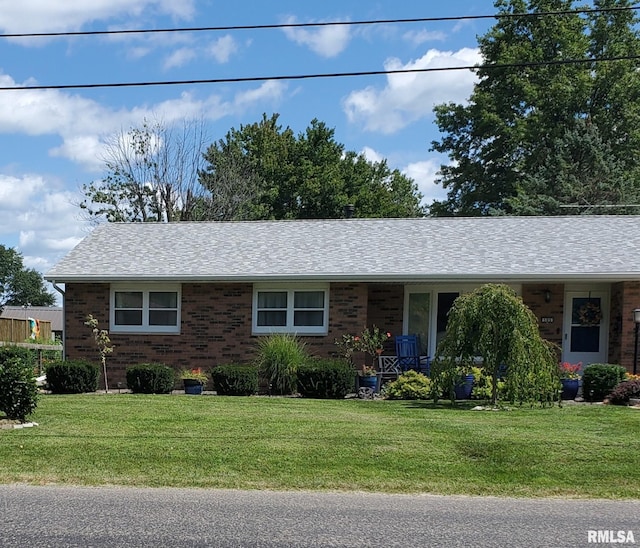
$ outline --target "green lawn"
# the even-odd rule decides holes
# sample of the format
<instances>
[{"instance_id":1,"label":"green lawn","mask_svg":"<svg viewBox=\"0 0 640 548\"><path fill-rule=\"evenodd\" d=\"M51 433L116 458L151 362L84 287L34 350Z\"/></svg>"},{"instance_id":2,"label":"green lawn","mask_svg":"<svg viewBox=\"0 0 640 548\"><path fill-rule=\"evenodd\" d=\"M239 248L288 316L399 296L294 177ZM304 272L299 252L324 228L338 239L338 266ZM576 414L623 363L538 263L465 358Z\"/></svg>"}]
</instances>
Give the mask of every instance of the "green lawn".
<instances>
[{"instance_id":1,"label":"green lawn","mask_svg":"<svg viewBox=\"0 0 640 548\"><path fill-rule=\"evenodd\" d=\"M472 411L467 408L409 402L345 400L339 401L257 397L98 395L42 396L33 418L40 426L21 430L0 430L0 483L163 486L259 489L307 489L513 496L552 496L598 498L640 498L640 411L622 407L595 405L575 405L549 409L517 409L509 411Z\"/></svg>"}]
</instances>

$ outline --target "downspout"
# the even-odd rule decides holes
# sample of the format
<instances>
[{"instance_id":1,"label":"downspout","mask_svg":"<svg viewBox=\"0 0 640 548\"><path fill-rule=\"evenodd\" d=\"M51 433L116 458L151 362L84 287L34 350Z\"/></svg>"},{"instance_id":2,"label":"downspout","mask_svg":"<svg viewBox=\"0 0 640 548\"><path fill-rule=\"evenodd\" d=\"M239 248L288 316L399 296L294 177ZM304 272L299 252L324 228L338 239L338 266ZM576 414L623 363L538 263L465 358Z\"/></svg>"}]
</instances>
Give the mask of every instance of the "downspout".
<instances>
[{"instance_id":1,"label":"downspout","mask_svg":"<svg viewBox=\"0 0 640 548\"><path fill-rule=\"evenodd\" d=\"M57 284L54 279L51 283L54 289L60 293L62 297L62 307L63 321L62 328L63 326L62 335L63 357L63 360L66 359L66 326L65 303L65 291L59 286Z\"/></svg>"}]
</instances>

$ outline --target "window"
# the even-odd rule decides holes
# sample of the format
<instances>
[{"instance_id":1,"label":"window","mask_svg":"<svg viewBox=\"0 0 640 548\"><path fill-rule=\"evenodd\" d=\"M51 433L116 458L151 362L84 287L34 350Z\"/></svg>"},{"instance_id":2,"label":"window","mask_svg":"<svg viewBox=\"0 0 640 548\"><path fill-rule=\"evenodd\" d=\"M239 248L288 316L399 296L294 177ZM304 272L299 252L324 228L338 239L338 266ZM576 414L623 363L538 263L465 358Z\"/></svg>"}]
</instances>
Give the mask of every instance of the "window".
<instances>
[{"instance_id":1,"label":"window","mask_svg":"<svg viewBox=\"0 0 640 548\"><path fill-rule=\"evenodd\" d=\"M147 287L143 288L112 286L111 293L111 306L110 331L115 332L180 333L180 287L170 286Z\"/></svg>"},{"instance_id":2,"label":"window","mask_svg":"<svg viewBox=\"0 0 640 548\"><path fill-rule=\"evenodd\" d=\"M276 332L284 332L314 335L325 335L328 330L328 288L322 287L270 288L262 287L255 287L254 291L253 308L253 333L264 334Z\"/></svg>"}]
</instances>

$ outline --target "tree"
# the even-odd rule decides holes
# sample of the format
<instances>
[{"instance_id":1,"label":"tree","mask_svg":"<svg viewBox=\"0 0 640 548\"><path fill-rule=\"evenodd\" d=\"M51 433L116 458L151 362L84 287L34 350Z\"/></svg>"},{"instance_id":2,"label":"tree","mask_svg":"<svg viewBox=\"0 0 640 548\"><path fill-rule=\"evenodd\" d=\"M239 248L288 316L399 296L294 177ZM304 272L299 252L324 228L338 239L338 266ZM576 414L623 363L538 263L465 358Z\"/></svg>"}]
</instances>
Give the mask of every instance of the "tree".
<instances>
[{"instance_id":1,"label":"tree","mask_svg":"<svg viewBox=\"0 0 640 548\"><path fill-rule=\"evenodd\" d=\"M523 175L524 186L516 188L516 195L505 200L512 213L520 215L554 215L581 212L579 213L602 214L606 213L623 214L636 213L639 208L633 206L620 208L620 204L639 204L638 187L629 181L622 162L616 158L609 143L603 141L596 126L583 120L578 120L574 129L567 130L563 136L558 138L540 152L546 160L534 168L533 172Z\"/></svg>"},{"instance_id":2,"label":"tree","mask_svg":"<svg viewBox=\"0 0 640 548\"><path fill-rule=\"evenodd\" d=\"M86 198L80 205L93 219L103 218L112 222L166 222L207 219L209 193L198 183L198 173L203 164L202 155L206 145L204 122L200 120L185 120L180 128L174 128L159 121L145 121L141 127L133 127L127 132L122 131L108 141L104 160L107 176L101 181L83 185L83 192Z\"/></svg>"},{"instance_id":3,"label":"tree","mask_svg":"<svg viewBox=\"0 0 640 548\"><path fill-rule=\"evenodd\" d=\"M590 199L601 200L595 191L600 182L596 177L584 178L586 161L577 169L566 154L556 154L558 147L577 142L579 132L587 132L584 142L601 175L606 176L605 187L617 186L615 192L604 192L606 203L620 203L624 199L635 200L634 180L640 165L640 62L636 59L616 61L564 62L571 60L600 59L638 55L640 40L636 16L631 9L611 11L612 8L631 8L629 0L593 0L594 8L602 10L588 15L576 14L574 0L496 0L497 24L478 40L484 62L476 69L479 79L466 106L452 103L435 106L436 123L444 137L432 143L432 149L448 155L451 163L441 167L439 182L448 190L447 200L432 204L431 213L438 215L476 215L521 213L523 208L535 211L539 204L531 208L528 202L541 192L540 202L552 198L554 212L580 198L580 186L589 186ZM542 15L549 11L572 11L561 15ZM556 196L557 184L562 186L561 196ZM561 213L584 212L578 208Z\"/></svg>"},{"instance_id":4,"label":"tree","mask_svg":"<svg viewBox=\"0 0 640 548\"><path fill-rule=\"evenodd\" d=\"M35 270L24 268L22 255L12 248L8 248L0 244L0 311L5 305L14 306L53 306L56 300L54 294L47 291L41 274Z\"/></svg>"},{"instance_id":5,"label":"tree","mask_svg":"<svg viewBox=\"0 0 640 548\"><path fill-rule=\"evenodd\" d=\"M558 399L559 391L558 360L552 344L541 338L535 316L510 287L500 284L487 284L470 293L462 295L456 299L449 313L445 336L438 346L432 370L434 381L439 388L452 392L455 384L464 372L469 371L475 364L475 357L482 357L481 370L493 380L492 403L497 404L498 379L502 367L506 366L505 388L507 397L511 402L551 404Z\"/></svg>"},{"instance_id":6,"label":"tree","mask_svg":"<svg viewBox=\"0 0 640 548\"><path fill-rule=\"evenodd\" d=\"M230 130L225 138L211 145L204 154L208 166L201 173L201 184L211 192L214 209L218 205L224 219L236 214L243 219L339 218L343 216L344 205L354 204L357 217L410 217L424 215L420 202L421 197L414 182L396 170L390 170L385 161L371 162L355 152L345 150L343 145L335 141L334 131L316 119L297 137L290 128L283 128L278 123L278 115L274 114L269 119L265 114L260 122ZM249 173L250 179L246 178L235 202L230 198L227 177L233 173Z\"/></svg>"}]
</instances>

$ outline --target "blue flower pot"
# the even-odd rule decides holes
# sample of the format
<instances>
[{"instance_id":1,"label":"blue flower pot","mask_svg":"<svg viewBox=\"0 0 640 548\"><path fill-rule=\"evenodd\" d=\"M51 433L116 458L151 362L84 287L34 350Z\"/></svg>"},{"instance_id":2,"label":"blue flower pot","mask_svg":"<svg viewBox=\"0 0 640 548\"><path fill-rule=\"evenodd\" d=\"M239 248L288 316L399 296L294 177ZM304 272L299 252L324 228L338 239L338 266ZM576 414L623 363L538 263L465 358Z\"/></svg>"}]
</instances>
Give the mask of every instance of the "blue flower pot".
<instances>
[{"instance_id":1,"label":"blue flower pot","mask_svg":"<svg viewBox=\"0 0 640 548\"><path fill-rule=\"evenodd\" d=\"M359 379L359 386L360 388L365 387L371 388L375 391L377 387L377 376L360 376Z\"/></svg>"},{"instance_id":2,"label":"blue flower pot","mask_svg":"<svg viewBox=\"0 0 640 548\"><path fill-rule=\"evenodd\" d=\"M198 395L202 394L203 390L203 384L197 380L191 379L183 379L184 385L185 394Z\"/></svg>"},{"instance_id":3,"label":"blue flower pot","mask_svg":"<svg viewBox=\"0 0 640 548\"><path fill-rule=\"evenodd\" d=\"M561 379L562 388L561 397L562 400L574 400L577 395L579 388L579 379Z\"/></svg>"},{"instance_id":4,"label":"blue flower pot","mask_svg":"<svg viewBox=\"0 0 640 548\"><path fill-rule=\"evenodd\" d=\"M465 400L470 398L472 391L474 379L474 375L467 375L463 381L454 387L455 396L457 400Z\"/></svg>"}]
</instances>

